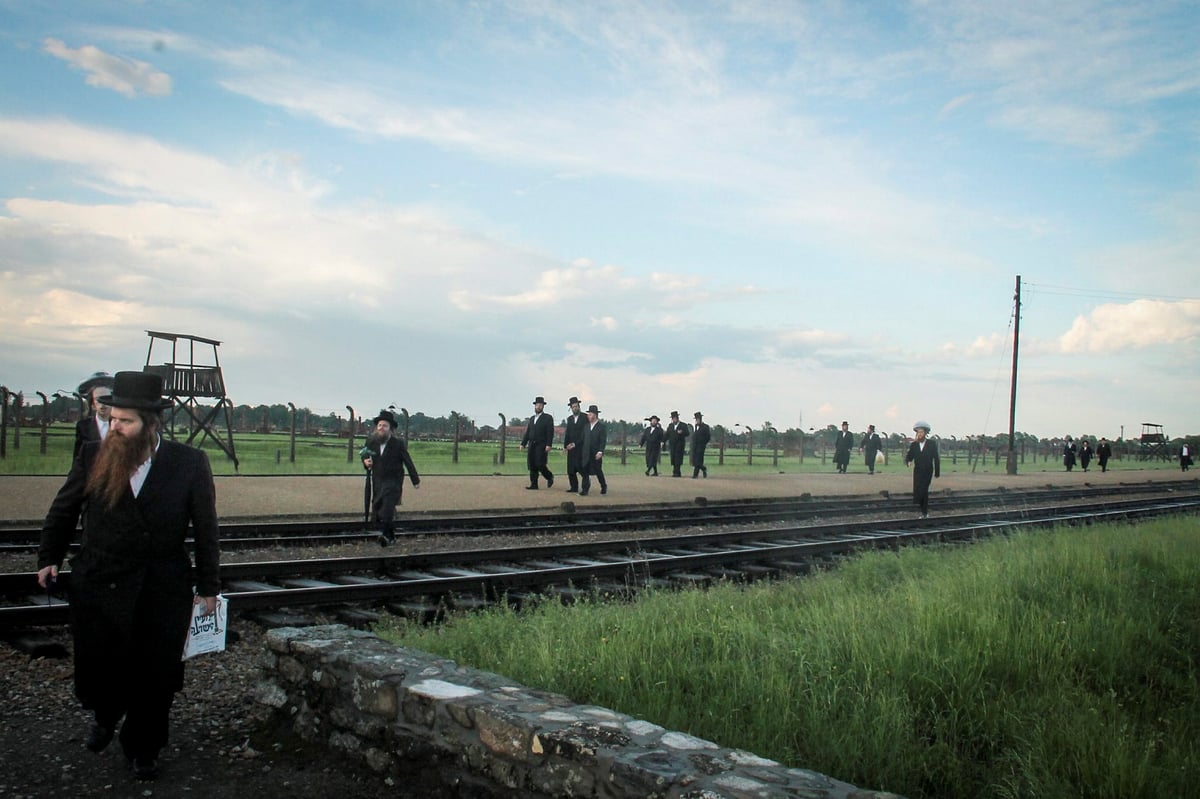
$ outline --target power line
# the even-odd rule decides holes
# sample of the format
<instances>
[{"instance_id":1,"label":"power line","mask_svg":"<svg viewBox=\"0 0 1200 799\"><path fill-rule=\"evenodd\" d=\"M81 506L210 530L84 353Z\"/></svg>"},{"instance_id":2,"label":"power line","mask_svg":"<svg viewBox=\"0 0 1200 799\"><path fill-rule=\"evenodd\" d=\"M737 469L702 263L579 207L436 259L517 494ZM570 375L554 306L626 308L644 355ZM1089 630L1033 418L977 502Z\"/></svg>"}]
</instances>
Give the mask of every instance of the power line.
<instances>
[{"instance_id":1,"label":"power line","mask_svg":"<svg viewBox=\"0 0 1200 799\"><path fill-rule=\"evenodd\" d=\"M1025 281L1024 286L1033 288L1037 293L1049 295L1068 296L1101 299L1119 299L1134 300L1141 299L1171 301L1200 301L1200 297L1193 297L1170 295L1150 295L1143 293L1108 291L1103 291L1089 288L1062 286L1034 283Z\"/></svg>"}]
</instances>

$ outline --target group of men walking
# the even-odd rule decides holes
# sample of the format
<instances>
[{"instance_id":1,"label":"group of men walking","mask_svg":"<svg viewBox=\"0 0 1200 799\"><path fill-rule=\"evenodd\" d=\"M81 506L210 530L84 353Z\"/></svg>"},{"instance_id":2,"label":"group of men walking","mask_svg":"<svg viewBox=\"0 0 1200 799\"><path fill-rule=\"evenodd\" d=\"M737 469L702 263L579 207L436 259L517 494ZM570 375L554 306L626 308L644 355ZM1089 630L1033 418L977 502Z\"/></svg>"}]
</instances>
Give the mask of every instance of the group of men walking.
<instances>
[{"instance_id":1,"label":"group of men walking","mask_svg":"<svg viewBox=\"0 0 1200 799\"><path fill-rule=\"evenodd\" d=\"M694 424L690 426L680 420L678 411L671 411L670 422L664 429L657 415L652 415L645 420L650 423L644 429L639 443L645 448L646 476L659 476L658 467L664 447L668 453L672 470L672 477L681 478L685 452L690 440L690 464L693 469L692 478L702 475L706 478L708 473L704 458L706 448L711 438L711 429L703 420L702 412L694 413Z\"/></svg>"},{"instance_id":2,"label":"group of men walking","mask_svg":"<svg viewBox=\"0 0 1200 799\"><path fill-rule=\"evenodd\" d=\"M564 421L563 447L565 451L568 482L567 492L587 496L595 479L603 496L608 493L608 485L603 468L604 451L607 441L606 424L599 420L600 409L593 403L583 412L580 398L573 396L567 401L570 412ZM685 451L690 441L690 460L694 477L709 474L703 457L712 433L699 411L694 414L694 426L680 421L678 411L671 411L671 422L665 428L657 415L650 416L640 442L645 448L646 476L657 476L659 464L664 448L669 455L673 477L681 477ZM540 477L550 489L554 483L554 476L549 467L549 454L554 445L555 429L553 416L545 410L545 398L539 395L533 399L534 412L528 421L521 445L526 451L530 482L526 490L538 490Z\"/></svg>"},{"instance_id":3,"label":"group of men walking","mask_svg":"<svg viewBox=\"0 0 1200 799\"><path fill-rule=\"evenodd\" d=\"M850 462L851 452L855 442L854 436L849 430L847 421L843 421L835 439L834 465L838 473L846 473ZM877 461L882 451L882 443L880 437L875 430L875 426L871 424L859 443L859 451L865 455L865 464L870 474L874 474Z\"/></svg>"}]
</instances>

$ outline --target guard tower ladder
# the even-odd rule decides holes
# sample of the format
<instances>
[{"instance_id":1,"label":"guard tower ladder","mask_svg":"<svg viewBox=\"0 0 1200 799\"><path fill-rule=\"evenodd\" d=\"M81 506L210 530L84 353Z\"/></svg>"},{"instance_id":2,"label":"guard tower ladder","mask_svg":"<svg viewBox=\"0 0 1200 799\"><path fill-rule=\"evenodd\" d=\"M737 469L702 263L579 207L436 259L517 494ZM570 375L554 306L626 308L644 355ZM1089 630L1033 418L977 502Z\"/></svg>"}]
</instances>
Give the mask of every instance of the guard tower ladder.
<instances>
[{"instance_id":1,"label":"guard tower ladder","mask_svg":"<svg viewBox=\"0 0 1200 799\"><path fill-rule=\"evenodd\" d=\"M144 371L162 376L164 396L172 400L169 424L169 435L174 440L176 417L185 413L191 421L187 444L200 447L210 438L233 462L236 471L239 464L234 445L232 418L232 402L228 399L217 352L220 341L191 335L147 330L151 340ZM156 363L154 359L155 344L159 342L161 351L166 342L170 342L170 360ZM211 362L197 362L197 346L211 348ZM226 434L222 436L212 422L223 413ZM206 409L200 406L199 399L216 400L215 404ZM186 346L186 353L180 353L181 345ZM180 355L185 355L187 360L181 360Z\"/></svg>"}]
</instances>

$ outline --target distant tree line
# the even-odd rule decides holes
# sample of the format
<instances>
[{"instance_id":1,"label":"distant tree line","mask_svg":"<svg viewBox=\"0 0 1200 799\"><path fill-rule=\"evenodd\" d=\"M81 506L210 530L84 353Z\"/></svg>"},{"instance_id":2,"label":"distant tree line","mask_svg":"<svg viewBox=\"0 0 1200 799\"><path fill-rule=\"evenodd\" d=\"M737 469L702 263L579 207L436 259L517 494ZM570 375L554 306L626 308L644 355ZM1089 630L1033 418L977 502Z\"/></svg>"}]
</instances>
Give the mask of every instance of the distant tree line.
<instances>
[{"instance_id":1,"label":"distant tree line","mask_svg":"<svg viewBox=\"0 0 1200 799\"><path fill-rule=\"evenodd\" d=\"M291 432L294 421L296 435L348 437L366 435L379 408L355 409L352 422L349 407L344 412L317 413L306 407L292 408L289 404L249 405L231 406L229 416L234 434ZM780 431L769 420L756 424L712 425L713 445L722 450L745 450L759 457L820 457L831 455L839 426L803 429L795 426ZM519 439L531 409L507 415L497 414L495 424L480 424L469 416L453 410L442 416L431 416L419 411L408 415L404 409L391 407L398 420L400 433L414 440L498 441L502 417L508 440ZM51 394L38 393L38 400L31 402L21 393L0 386L4 427L11 429L27 428L58 423L74 423L87 409L78 397L61 391ZM943 452L953 458L1001 458L1008 450L1008 433L940 437ZM1058 456L1065 441L1062 437L1043 438L1019 431L1014 437L1016 452L1022 457L1052 458ZM606 419L611 445L636 448L643 428L649 423L644 420ZM879 431L886 452L895 452L906 446L912 435L907 429L893 432ZM1112 440L1118 457L1138 450L1138 439ZM179 431L188 429L190 421L186 413L167 414ZM1175 450L1185 441L1197 442L1193 436L1170 439L1167 444ZM214 405L197 404L196 415L204 419ZM218 429L223 429L224 416L218 413L214 418ZM856 449L864 431L854 431ZM1089 438L1094 443L1099 436L1084 435L1075 439ZM560 426L566 414L554 414Z\"/></svg>"}]
</instances>

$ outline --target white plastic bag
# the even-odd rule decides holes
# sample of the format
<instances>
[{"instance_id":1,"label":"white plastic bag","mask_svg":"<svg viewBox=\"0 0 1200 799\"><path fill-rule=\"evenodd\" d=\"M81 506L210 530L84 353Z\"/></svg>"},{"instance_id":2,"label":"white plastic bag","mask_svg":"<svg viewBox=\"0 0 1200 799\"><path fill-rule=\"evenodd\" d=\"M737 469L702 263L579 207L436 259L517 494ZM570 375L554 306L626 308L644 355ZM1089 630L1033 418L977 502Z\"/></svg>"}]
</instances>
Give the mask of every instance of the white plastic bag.
<instances>
[{"instance_id":1,"label":"white plastic bag","mask_svg":"<svg viewBox=\"0 0 1200 799\"><path fill-rule=\"evenodd\" d=\"M215 613L205 616L206 605L202 602L194 602L182 659L186 660L201 654L224 651L226 647L227 603L223 595L218 595Z\"/></svg>"},{"instance_id":2,"label":"white plastic bag","mask_svg":"<svg viewBox=\"0 0 1200 799\"><path fill-rule=\"evenodd\" d=\"M875 457L875 461L876 465L883 465L885 461L885 457L882 450L878 450Z\"/></svg>"}]
</instances>

